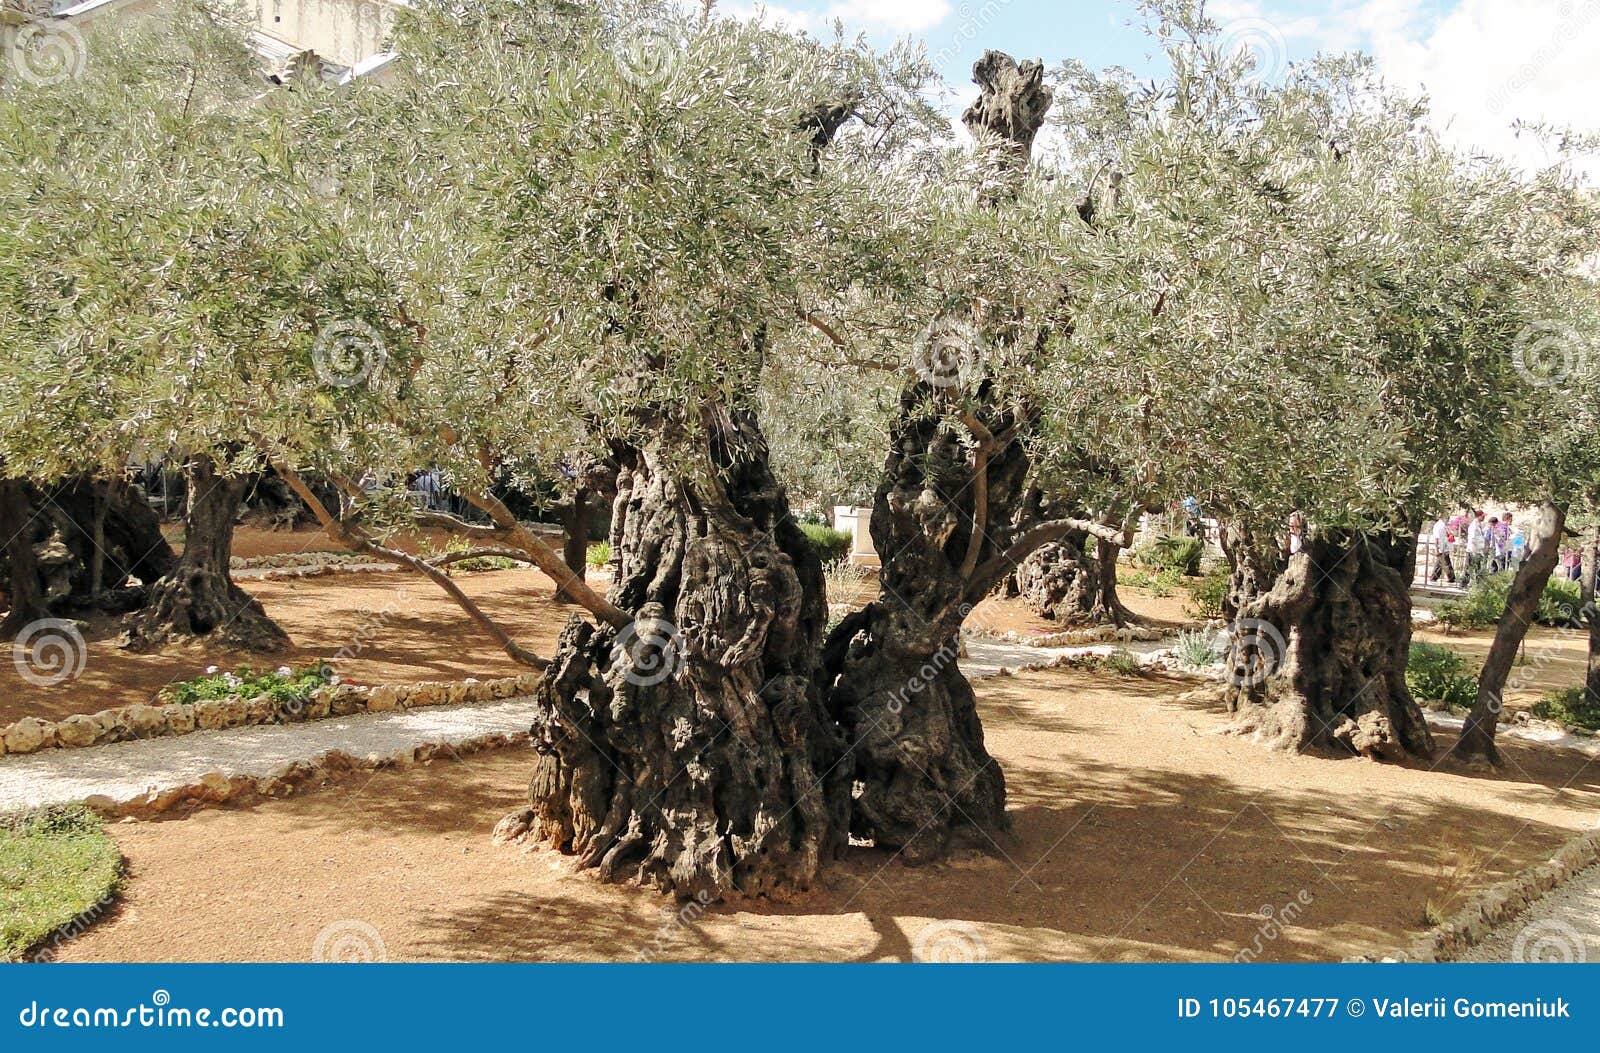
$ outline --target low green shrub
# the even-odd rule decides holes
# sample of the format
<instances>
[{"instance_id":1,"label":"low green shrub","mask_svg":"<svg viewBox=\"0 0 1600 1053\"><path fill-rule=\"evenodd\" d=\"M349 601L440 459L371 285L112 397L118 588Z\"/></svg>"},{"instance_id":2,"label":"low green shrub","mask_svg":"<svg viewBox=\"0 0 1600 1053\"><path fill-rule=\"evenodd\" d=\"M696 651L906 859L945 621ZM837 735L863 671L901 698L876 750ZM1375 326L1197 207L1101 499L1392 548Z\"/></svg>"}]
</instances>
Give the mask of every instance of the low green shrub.
<instances>
[{"instance_id":1,"label":"low green shrub","mask_svg":"<svg viewBox=\"0 0 1600 1053\"><path fill-rule=\"evenodd\" d=\"M81 805L53 806L0 820L0 960L11 961L32 955L47 956L52 949L47 945L55 934L73 935L108 909L121 879L122 857L95 815Z\"/></svg>"},{"instance_id":2,"label":"low green shrub","mask_svg":"<svg viewBox=\"0 0 1600 1053\"><path fill-rule=\"evenodd\" d=\"M1504 613L1513 574L1506 572L1480 578L1474 582L1463 598L1440 605L1436 613L1440 623L1451 629L1479 629L1495 626ZM1552 627L1571 627L1578 624L1582 605L1580 583L1552 576L1545 588L1534 620L1539 624Z\"/></svg>"},{"instance_id":3,"label":"low green shrub","mask_svg":"<svg viewBox=\"0 0 1600 1053\"><path fill-rule=\"evenodd\" d=\"M1189 595L1189 609L1193 616L1210 619L1223 617L1225 603L1229 586L1229 575L1225 569L1216 568L1197 579L1185 583L1185 588Z\"/></svg>"},{"instance_id":4,"label":"low green shrub","mask_svg":"<svg viewBox=\"0 0 1600 1053\"><path fill-rule=\"evenodd\" d=\"M1172 652L1187 665L1201 667L1213 665L1224 657L1219 647L1216 634L1209 632L1196 630L1183 632L1178 635Z\"/></svg>"},{"instance_id":5,"label":"low green shrub","mask_svg":"<svg viewBox=\"0 0 1600 1053\"><path fill-rule=\"evenodd\" d=\"M1584 686L1549 693L1529 710L1533 716L1591 730L1600 731L1600 699L1590 694Z\"/></svg>"},{"instance_id":6,"label":"low green shrub","mask_svg":"<svg viewBox=\"0 0 1600 1053\"><path fill-rule=\"evenodd\" d=\"M1408 685L1413 695L1420 700L1438 702L1450 709L1470 708L1476 698L1477 680L1466 672L1466 659L1457 652L1445 646L1422 642L1411 644L1406 675Z\"/></svg>"},{"instance_id":7,"label":"low green shrub","mask_svg":"<svg viewBox=\"0 0 1600 1053\"><path fill-rule=\"evenodd\" d=\"M1170 571L1183 576L1193 577L1200 576L1204 545L1202 539L1178 535L1163 535L1154 538L1140 546L1134 552L1135 559L1145 566L1160 571Z\"/></svg>"},{"instance_id":8,"label":"low green shrub","mask_svg":"<svg viewBox=\"0 0 1600 1053\"><path fill-rule=\"evenodd\" d=\"M1121 676L1128 677L1142 676L1144 671L1140 658L1137 654L1122 648L1117 648L1105 657L1104 664L1107 669Z\"/></svg>"},{"instance_id":9,"label":"low green shrub","mask_svg":"<svg viewBox=\"0 0 1600 1053\"><path fill-rule=\"evenodd\" d=\"M587 549L586 562L589 567L597 569L603 568L610 564L612 557L612 549L609 541L598 541L590 544Z\"/></svg>"},{"instance_id":10,"label":"low green shrub","mask_svg":"<svg viewBox=\"0 0 1600 1053\"><path fill-rule=\"evenodd\" d=\"M852 534L820 524L810 523L801 523L801 529L822 564L827 565L849 557L853 543Z\"/></svg>"},{"instance_id":11,"label":"low green shrub","mask_svg":"<svg viewBox=\"0 0 1600 1053\"><path fill-rule=\"evenodd\" d=\"M168 685L161 693L161 700L172 703L192 703L197 701L236 698L252 699L265 694L280 704L308 702L314 692L331 681L334 673L328 665L314 665L295 670L285 666L270 672L257 672L243 666L231 672L222 672L213 666L202 676Z\"/></svg>"}]
</instances>

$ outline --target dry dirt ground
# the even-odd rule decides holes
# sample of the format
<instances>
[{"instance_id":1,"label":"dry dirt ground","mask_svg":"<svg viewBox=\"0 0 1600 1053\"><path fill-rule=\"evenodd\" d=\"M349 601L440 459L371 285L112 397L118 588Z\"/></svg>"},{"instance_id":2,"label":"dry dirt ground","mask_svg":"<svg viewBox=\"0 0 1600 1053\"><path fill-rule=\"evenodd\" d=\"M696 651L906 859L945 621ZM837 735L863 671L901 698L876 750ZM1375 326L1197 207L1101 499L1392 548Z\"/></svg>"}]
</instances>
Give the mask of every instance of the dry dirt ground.
<instances>
[{"instance_id":1,"label":"dry dirt ground","mask_svg":"<svg viewBox=\"0 0 1600 1053\"><path fill-rule=\"evenodd\" d=\"M1521 870L1594 821L1600 793L1597 771L1575 755L1504 744L1512 764L1501 777L1271 753L1246 740L1219 735L1225 718L1178 701L1186 682L1060 671L977 684L989 747L1007 771L1014 832L1000 844L941 864L910 869L884 850L856 849L831 871L825 886L794 902L674 907L649 891L600 885L552 852L491 845L490 830L522 798L533 755L524 749L363 776L300 798L196 813L187 819L111 827L130 864L127 893L116 913L65 949L70 960L309 960L317 943L404 960L905 960L913 955L994 960L1206 960L1249 952L1264 960L1321 960L1397 946L1423 926L1428 905L1448 913L1468 891Z\"/></svg>"},{"instance_id":2,"label":"dry dirt ground","mask_svg":"<svg viewBox=\"0 0 1600 1053\"><path fill-rule=\"evenodd\" d=\"M521 672L436 585L410 572L360 573L270 581L241 579L241 586L256 597L292 638L292 650L268 657L234 652L203 644L179 644L149 655L132 655L116 646L121 632L117 618L96 618L85 635L88 647L80 676L59 684L34 684L24 679L10 661L0 661L0 725L31 715L49 719L151 701L167 684L200 675L208 666L270 668L284 664L298 666L332 659L347 647L354 653L334 663L341 676L362 683L497 677ZM456 573L463 590L524 645L547 655L575 608L553 604L554 582L534 569ZM241 527L234 550L240 557L334 549L320 531L278 532ZM1036 616L1017 600L984 602L970 621L1001 631L1054 632L1062 627ZM1127 590L1125 600L1138 613L1162 625L1183 615L1174 611L1175 598L1155 599ZM411 550L443 548L442 537L393 539ZM872 597L876 579L862 584L861 603Z\"/></svg>"}]
</instances>

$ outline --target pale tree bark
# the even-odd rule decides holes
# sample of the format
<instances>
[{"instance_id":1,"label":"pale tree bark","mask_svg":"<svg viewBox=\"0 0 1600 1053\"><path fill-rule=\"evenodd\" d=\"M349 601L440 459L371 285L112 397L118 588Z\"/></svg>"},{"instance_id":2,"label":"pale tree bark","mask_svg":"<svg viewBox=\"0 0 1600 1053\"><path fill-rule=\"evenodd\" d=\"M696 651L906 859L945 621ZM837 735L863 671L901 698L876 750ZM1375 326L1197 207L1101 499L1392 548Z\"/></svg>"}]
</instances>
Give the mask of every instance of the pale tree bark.
<instances>
[{"instance_id":1,"label":"pale tree bark","mask_svg":"<svg viewBox=\"0 0 1600 1053\"><path fill-rule=\"evenodd\" d=\"M1597 607L1597 578L1600 574L1600 526L1596 526L1594 536L1586 547L1583 571L1583 623L1588 629L1588 650L1586 670L1586 697L1591 706L1600 706L1600 611Z\"/></svg>"},{"instance_id":2,"label":"pale tree bark","mask_svg":"<svg viewBox=\"0 0 1600 1053\"><path fill-rule=\"evenodd\" d=\"M1267 591L1248 598L1248 585L1237 589L1227 700L1238 730L1255 734L1274 746L1295 750L1326 749L1388 759L1432 755L1433 743L1425 718L1404 680L1412 631L1409 587L1415 570L1415 534L1315 531Z\"/></svg>"},{"instance_id":3,"label":"pale tree bark","mask_svg":"<svg viewBox=\"0 0 1600 1053\"><path fill-rule=\"evenodd\" d=\"M1527 557L1518 569L1508 590L1505 610L1497 625L1495 635L1479 676L1477 697L1453 752L1459 760L1472 764L1502 765L1502 760L1495 739L1499 718L1503 708L1503 692L1519 650L1535 618L1546 587L1558 563L1566 518L1566 506L1544 501L1535 514Z\"/></svg>"}]
</instances>

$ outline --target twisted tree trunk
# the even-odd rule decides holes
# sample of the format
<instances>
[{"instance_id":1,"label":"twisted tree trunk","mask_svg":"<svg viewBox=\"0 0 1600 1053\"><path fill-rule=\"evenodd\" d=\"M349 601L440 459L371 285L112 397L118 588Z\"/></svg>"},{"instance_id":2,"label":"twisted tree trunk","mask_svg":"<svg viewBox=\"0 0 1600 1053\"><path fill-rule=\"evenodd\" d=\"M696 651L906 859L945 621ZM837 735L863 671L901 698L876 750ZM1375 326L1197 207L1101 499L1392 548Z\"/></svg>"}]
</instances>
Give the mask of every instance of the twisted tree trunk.
<instances>
[{"instance_id":1,"label":"twisted tree trunk","mask_svg":"<svg viewBox=\"0 0 1600 1053\"><path fill-rule=\"evenodd\" d=\"M1138 618L1120 601L1116 576L1118 545L1101 538L1095 538L1084 531L1075 531L1059 541L1045 545L1021 564L1015 575L1017 592L1040 616L1073 626L1112 625L1120 628L1134 623Z\"/></svg>"},{"instance_id":2,"label":"twisted tree trunk","mask_svg":"<svg viewBox=\"0 0 1600 1053\"><path fill-rule=\"evenodd\" d=\"M1239 519L1229 519L1223 523L1220 532L1221 547L1229 567L1229 585L1223 601L1223 617L1230 625L1237 620L1241 612L1268 590L1285 568L1285 552L1269 534L1258 531Z\"/></svg>"},{"instance_id":3,"label":"twisted tree trunk","mask_svg":"<svg viewBox=\"0 0 1600 1053\"><path fill-rule=\"evenodd\" d=\"M859 789L850 828L914 864L941 856L957 835L978 830L989 839L1007 828L1004 776L986 749L972 689L958 668L959 630L970 609L1012 572L1027 551L1010 560L1008 547L1025 500L1029 458L1015 437L1027 423L1027 411L1004 406L991 380L969 384L959 373L929 369L903 392L886 467L874 498L871 531L883 562L878 599L845 618L830 637L822 659L830 682L829 706L851 746ZM990 51L974 67L981 95L963 117L973 133L995 136L1004 161L1021 171L1052 100L1040 65ZM1002 180L985 190L985 200L998 207L1008 195ZM947 345L934 355L970 356L976 349Z\"/></svg>"},{"instance_id":4,"label":"twisted tree trunk","mask_svg":"<svg viewBox=\"0 0 1600 1053\"><path fill-rule=\"evenodd\" d=\"M692 433L664 412L655 422L656 439L639 451L624 494L627 503L617 547L618 575L609 599L636 618L624 629L570 623L539 689L534 736L540 755L530 788L530 808L503 823L501 836L532 836L571 854L606 880L630 880L703 901L729 893L776 894L809 887L822 865L846 848L851 772L843 742L823 706L816 654L827 618L821 567L789 513L788 499L771 474L767 446L752 416L715 411Z\"/></svg>"},{"instance_id":5,"label":"twisted tree trunk","mask_svg":"<svg viewBox=\"0 0 1600 1053\"><path fill-rule=\"evenodd\" d=\"M1422 712L1404 680L1411 638L1410 583L1414 575L1415 535L1329 531L1313 536L1289 562L1271 590L1243 603L1234 622L1228 702L1239 730L1256 733L1273 745L1291 749L1327 748L1375 757L1430 756L1434 746Z\"/></svg>"},{"instance_id":6,"label":"twisted tree trunk","mask_svg":"<svg viewBox=\"0 0 1600 1053\"><path fill-rule=\"evenodd\" d=\"M1535 619L1545 588L1559 560L1566 519L1566 506L1547 501L1538 507L1527 556L1511 581L1504 611L1497 624L1495 635L1479 675L1477 696L1453 751L1457 758L1470 764L1501 766L1502 760L1494 739L1503 705L1503 691L1520 647Z\"/></svg>"},{"instance_id":7,"label":"twisted tree trunk","mask_svg":"<svg viewBox=\"0 0 1600 1053\"><path fill-rule=\"evenodd\" d=\"M290 642L285 632L267 616L259 602L232 582L230 571L231 549L235 520L250 482L249 476L221 476L210 456L192 455L187 463L188 502L184 551L174 570L151 584L149 605L129 618L122 646L135 651L155 650L176 637L203 637L227 647L268 654L286 648Z\"/></svg>"}]
</instances>

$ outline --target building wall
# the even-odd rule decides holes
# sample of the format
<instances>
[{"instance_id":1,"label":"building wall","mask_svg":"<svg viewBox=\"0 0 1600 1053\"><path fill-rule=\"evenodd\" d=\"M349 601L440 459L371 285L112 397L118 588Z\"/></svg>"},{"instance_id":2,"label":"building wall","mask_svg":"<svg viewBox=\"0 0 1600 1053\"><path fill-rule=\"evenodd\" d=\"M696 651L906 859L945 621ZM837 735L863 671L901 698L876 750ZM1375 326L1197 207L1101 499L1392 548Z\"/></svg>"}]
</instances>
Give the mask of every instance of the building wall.
<instances>
[{"instance_id":1,"label":"building wall","mask_svg":"<svg viewBox=\"0 0 1600 1053\"><path fill-rule=\"evenodd\" d=\"M382 51L398 5L390 0L253 0L260 31L304 49L312 49L320 56L339 65L351 66Z\"/></svg>"}]
</instances>

